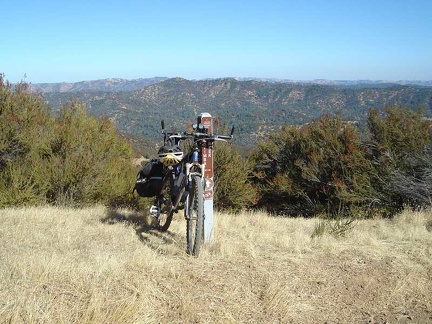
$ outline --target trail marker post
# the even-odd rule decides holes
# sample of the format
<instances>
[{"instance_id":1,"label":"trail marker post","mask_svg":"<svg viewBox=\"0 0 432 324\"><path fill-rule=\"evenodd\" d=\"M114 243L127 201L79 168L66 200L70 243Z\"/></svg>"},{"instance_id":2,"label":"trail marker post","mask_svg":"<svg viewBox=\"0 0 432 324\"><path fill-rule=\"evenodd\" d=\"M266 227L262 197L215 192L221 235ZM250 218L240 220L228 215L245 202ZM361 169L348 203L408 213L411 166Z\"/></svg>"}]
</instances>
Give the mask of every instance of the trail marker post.
<instances>
[{"instance_id":1,"label":"trail marker post","mask_svg":"<svg viewBox=\"0 0 432 324\"><path fill-rule=\"evenodd\" d=\"M214 185L213 156L214 158L213 143L214 142L208 141L205 146L203 146L201 154L202 154L202 161L204 165L204 180L205 184L204 193L204 243L210 243L214 241L213 207ZM213 134L213 120L212 116L208 113L201 113L197 120L198 124L202 124L209 134Z\"/></svg>"}]
</instances>

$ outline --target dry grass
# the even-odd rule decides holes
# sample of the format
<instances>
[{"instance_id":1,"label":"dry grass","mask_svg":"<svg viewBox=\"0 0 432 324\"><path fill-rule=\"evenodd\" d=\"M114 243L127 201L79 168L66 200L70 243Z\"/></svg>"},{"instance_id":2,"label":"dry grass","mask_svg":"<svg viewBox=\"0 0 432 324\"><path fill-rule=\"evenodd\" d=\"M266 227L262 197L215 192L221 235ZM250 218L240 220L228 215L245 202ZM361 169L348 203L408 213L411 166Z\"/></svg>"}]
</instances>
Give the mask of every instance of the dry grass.
<instances>
[{"instance_id":1,"label":"dry grass","mask_svg":"<svg viewBox=\"0 0 432 324\"><path fill-rule=\"evenodd\" d=\"M347 236L338 238L328 235L310 238L318 221L311 219L297 219L277 218L258 213L236 215L216 214L216 234L215 243L204 248L199 259L185 255L185 223L179 214L168 233L159 233L149 228L139 215L128 211L109 211L101 207L80 210L47 208L0 209L0 322L15 323L325 323L426 323L432 321L432 234L425 225L432 220L432 213L405 213L392 220L359 221Z\"/></svg>"}]
</instances>

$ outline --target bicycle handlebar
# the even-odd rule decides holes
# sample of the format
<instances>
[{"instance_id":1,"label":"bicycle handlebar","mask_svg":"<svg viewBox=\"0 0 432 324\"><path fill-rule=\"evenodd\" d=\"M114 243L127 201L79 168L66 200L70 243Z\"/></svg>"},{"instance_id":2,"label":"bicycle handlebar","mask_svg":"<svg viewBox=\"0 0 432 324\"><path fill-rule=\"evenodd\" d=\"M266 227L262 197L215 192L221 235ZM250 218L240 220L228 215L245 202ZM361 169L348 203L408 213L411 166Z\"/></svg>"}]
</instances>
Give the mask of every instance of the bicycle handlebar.
<instances>
[{"instance_id":1,"label":"bicycle handlebar","mask_svg":"<svg viewBox=\"0 0 432 324\"><path fill-rule=\"evenodd\" d=\"M163 119L161 122L162 130L162 134L164 134L165 138L183 140L190 138L194 138L196 140L201 141L205 140L209 141L224 140L229 140L233 139L234 127L232 128L231 133L230 135L208 134L209 133L199 132L174 132L165 130L164 123Z\"/></svg>"},{"instance_id":2,"label":"bicycle handlebar","mask_svg":"<svg viewBox=\"0 0 432 324\"><path fill-rule=\"evenodd\" d=\"M194 132L190 133L185 132L183 133L186 139L187 138L196 138L200 140L208 140L212 141L217 140L230 140L234 137L232 135L228 135L210 134L198 132Z\"/></svg>"},{"instance_id":3,"label":"bicycle handlebar","mask_svg":"<svg viewBox=\"0 0 432 324\"><path fill-rule=\"evenodd\" d=\"M164 130L163 132L167 137L172 138L177 138L181 140L184 140L190 138L196 138L200 140L231 140L233 137L233 135L228 135L210 134L198 132L193 132L189 133L185 132L181 133L182 132L173 132Z\"/></svg>"}]
</instances>

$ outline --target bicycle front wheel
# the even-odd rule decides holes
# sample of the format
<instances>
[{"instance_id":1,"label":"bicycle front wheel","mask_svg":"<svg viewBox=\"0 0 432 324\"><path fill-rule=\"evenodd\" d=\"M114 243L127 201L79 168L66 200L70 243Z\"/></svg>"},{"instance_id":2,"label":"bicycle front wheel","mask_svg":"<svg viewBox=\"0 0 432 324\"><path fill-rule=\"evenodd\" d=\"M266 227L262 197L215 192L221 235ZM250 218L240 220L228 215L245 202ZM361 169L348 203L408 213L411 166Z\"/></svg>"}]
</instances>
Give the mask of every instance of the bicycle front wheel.
<instances>
[{"instance_id":1,"label":"bicycle front wheel","mask_svg":"<svg viewBox=\"0 0 432 324\"><path fill-rule=\"evenodd\" d=\"M187 227L187 253L195 256L199 256L200 247L202 240L203 236L204 224L204 194L203 181L200 176L192 176L191 182L189 188L189 194L186 201L185 211L186 215Z\"/></svg>"}]
</instances>

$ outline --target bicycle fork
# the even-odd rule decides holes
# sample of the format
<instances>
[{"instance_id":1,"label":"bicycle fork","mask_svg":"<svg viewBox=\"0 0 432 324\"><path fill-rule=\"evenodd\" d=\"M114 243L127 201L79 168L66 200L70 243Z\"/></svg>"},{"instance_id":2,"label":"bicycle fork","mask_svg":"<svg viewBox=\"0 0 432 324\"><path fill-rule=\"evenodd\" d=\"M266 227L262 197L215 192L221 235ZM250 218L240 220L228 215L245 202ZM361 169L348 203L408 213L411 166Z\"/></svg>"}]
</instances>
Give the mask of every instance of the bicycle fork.
<instances>
[{"instance_id":1,"label":"bicycle fork","mask_svg":"<svg viewBox=\"0 0 432 324\"><path fill-rule=\"evenodd\" d=\"M194 162L190 163L186 163L186 173L188 180L189 185L192 181L192 177L193 175L197 175L203 178L205 168L205 164L200 164L197 162ZM189 213L190 209L188 196L187 198L186 196L184 215L186 220L197 220L197 217L192 217ZM191 171L191 170L194 166L195 171ZM189 191L188 194L189 196Z\"/></svg>"}]
</instances>

